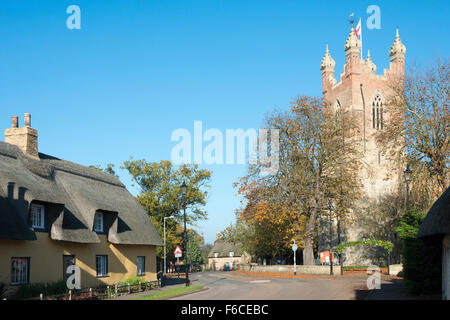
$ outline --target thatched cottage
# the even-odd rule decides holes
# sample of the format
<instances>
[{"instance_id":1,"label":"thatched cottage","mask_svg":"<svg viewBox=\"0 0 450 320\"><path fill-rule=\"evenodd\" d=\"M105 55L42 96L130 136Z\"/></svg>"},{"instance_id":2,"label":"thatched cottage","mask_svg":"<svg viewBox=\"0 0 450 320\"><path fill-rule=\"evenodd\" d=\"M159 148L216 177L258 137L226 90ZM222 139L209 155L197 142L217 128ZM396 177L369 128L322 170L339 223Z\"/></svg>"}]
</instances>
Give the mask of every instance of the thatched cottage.
<instances>
[{"instance_id":1,"label":"thatched cottage","mask_svg":"<svg viewBox=\"0 0 450 320\"><path fill-rule=\"evenodd\" d=\"M224 239L217 238L212 249L209 251L208 258L209 270L218 271L229 271L238 269L241 264L249 263L251 257L244 251L241 243L233 243Z\"/></svg>"},{"instance_id":2,"label":"thatched cottage","mask_svg":"<svg viewBox=\"0 0 450 320\"><path fill-rule=\"evenodd\" d=\"M74 264L81 269L81 288L92 287L107 284L114 284L134 276L140 276L147 281L156 281L156 246L162 245L161 239L146 212L118 179L112 175L87 167L63 160L38 152L37 143L37 131L31 127L30 114L25 114L25 126L18 128L18 117L13 117L12 128L6 129L4 142L0 142L0 281L13 286L30 283L46 283L65 279L67 267Z\"/></svg>"},{"instance_id":3,"label":"thatched cottage","mask_svg":"<svg viewBox=\"0 0 450 320\"><path fill-rule=\"evenodd\" d=\"M432 206L420 227L418 235L419 238L432 237L440 237L442 240L442 298L445 300L450 300L450 186Z\"/></svg>"}]
</instances>

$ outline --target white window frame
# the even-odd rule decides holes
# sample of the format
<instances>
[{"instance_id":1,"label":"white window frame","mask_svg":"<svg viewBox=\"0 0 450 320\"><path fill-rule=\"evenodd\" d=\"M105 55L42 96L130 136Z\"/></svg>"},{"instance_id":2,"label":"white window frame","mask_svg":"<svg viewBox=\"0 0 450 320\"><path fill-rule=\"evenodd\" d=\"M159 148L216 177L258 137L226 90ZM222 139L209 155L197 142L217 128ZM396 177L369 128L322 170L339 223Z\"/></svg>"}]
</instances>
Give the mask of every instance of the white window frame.
<instances>
[{"instance_id":1,"label":"white window frame","mask_svg":"<svg viewBox=\"0 0 450 320\"><path fill-rule=\"evenodd\" d=\"M96 269L97 277L104 277L108 276L108 256L106 255L96 255Z\"/></svg>"},{"instance_id":2,"label":"white window frame","mask_svg":"<svg viewBox=\"0 0 450 320\"><path fill-rule=\"evenodd\" d=\"M138 256L137 259L137 276L141 276L145 275L145 256Z\"/></svg>"},{"instance_id":3,"label":"white window frame","mask_svg":"<svg viewBox=\"0 0 450 320\"><path fill-rule=\"evenodd\" d=\"M12 257L11 260L11 285L28 284L29 282L29 278L30 258L28 257ZM25 264L23 268L19 267L19 263L23 263L21 262L25 261ZM17 264L14 267L13 263ZM13 261L16 260L18 261Z\"/></svg>"},{"instance_id":4,"label":"white window frame","mask_svg":"<svg viewBox=\"0 0 450 320\"><path fill-rule=\"evenodd\" d=\"M215 258L218 258L219 254L220 253L215 252L214 255Z\"/></svg>"},{"instance_id":5,"label":"white window frame","mask_svg":"<svg viewBox=\"0 0 450 320\"><path fill-rule=\"evenodd\" d=\"M234 257L234 251L230 251L229 253L229 257Z\"/></svg>"},{"instance_id":6,"label":"white window frame","mask_svg":"<svg viewBox=\"0 0 450 320\"><path fill-rule=\"evenodd\" d=\"M96 212L94 217L94 221L93 230L96 232L104 232L104 216L102 212Z\"/></svg>"},{"instance_id":7,"label":"white window frame","mask_svg":"<svg viewBox=\"0 0 450 320\"><path fill-rule=\"evenodd\" d=\"M45 227L45 208L43 205L33 204L31 206L31 219L32 227L35 228L40 229L44 229Z\"/></svg>"}]
</instances>

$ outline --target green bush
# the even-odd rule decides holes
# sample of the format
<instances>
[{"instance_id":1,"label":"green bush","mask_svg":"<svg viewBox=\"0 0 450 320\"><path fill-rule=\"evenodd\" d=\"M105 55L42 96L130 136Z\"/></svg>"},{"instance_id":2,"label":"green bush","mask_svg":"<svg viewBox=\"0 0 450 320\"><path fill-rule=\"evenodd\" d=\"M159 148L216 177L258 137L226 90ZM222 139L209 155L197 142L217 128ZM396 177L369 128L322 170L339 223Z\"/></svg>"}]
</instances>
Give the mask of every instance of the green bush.
<instances>
[{"instance_id":1,"label":"green bush","mask_svg":"<svg viewBox=\"0 0 450 320\"><path fill-rule=\"evenodd\" d=\"M12 299L26 299L30 298L39 297L41 293L45 296L55 295L62 294L66 293L67 287L66 282L61 280L61 281L52 282L48 283L36 283L21 285L19 286L12 297Z\"/></svg>"},{"instance_id":2,"label":"green bush","mask_svg":"<svg viewBox=\"0 0 450 320\"><path fill-rule=\"evenodd\" d=\"M423 221L426 215L418 209L414 208L404 213L401 219L400 226L396 230L403 242L402 257L404 276L404 284L410 293L414 295L436 293L440 292L441 288L442 272L441 258L442 254L442 246L440 237L432 237L424 239L417 239L417 235L420 225Z\"/></svg>"}]
</instances>

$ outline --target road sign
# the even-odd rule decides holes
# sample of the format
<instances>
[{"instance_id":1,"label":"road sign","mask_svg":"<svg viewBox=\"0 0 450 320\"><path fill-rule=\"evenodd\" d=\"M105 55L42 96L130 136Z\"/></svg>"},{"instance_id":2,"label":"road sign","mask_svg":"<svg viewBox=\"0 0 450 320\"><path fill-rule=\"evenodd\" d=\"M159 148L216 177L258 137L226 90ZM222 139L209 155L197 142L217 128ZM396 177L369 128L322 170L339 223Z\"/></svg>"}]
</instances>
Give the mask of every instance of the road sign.
<instances>
[{"instance_id":1,"label":"road sign","mask_svg":"<svg viewBox=\"0 0 450 320\"><path fill-rule=\"evenodd\" d=\"M180 258L178 257L182 257L182 251L180 247L178 246L177 246L174 252L175 257Z\"/></svg>"},{"instance_id":2,"label":"road sign","mask_svg":"<svg viewBox=\"0 0 450 320\"><path fill-rule=\"evenodd\" d=\"M294 239L293 238L294 244L292 245L292 249L294 253L294 275L296 275L296 252L298 248L298 246L296 244Z\"/></svg>"}]
</instances>

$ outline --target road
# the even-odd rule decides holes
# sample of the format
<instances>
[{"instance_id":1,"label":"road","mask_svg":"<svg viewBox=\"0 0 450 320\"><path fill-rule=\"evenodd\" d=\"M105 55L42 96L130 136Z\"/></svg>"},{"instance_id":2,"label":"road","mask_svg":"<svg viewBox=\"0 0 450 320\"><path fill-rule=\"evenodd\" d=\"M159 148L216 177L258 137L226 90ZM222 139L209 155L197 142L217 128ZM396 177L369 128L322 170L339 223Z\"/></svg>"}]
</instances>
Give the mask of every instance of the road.
<instances>
[{"instance_id":1,"label":"road","mask_svg":"<svg viewBox=\"0 0 450 320\"><path fill-rule=\"evenodd\" d=\"M230 272L202 272L193 274L190 277L192 285L201 285L209 288L208 290L179 297L173 299L184 300L351 300L364 298L367 294L366 281L367 277L363 275L356 277L338 277L334 280L324 279L297 279L267 278L247 277Z\"/></svg>"}]
</instances>

